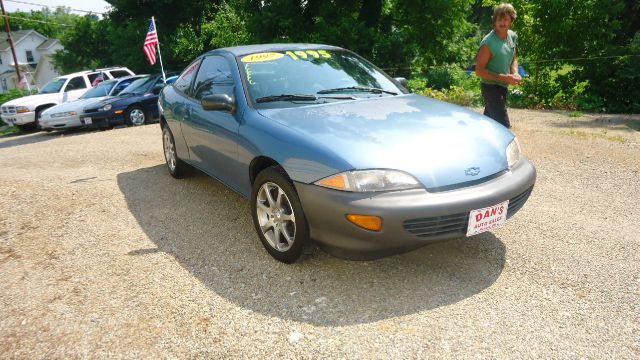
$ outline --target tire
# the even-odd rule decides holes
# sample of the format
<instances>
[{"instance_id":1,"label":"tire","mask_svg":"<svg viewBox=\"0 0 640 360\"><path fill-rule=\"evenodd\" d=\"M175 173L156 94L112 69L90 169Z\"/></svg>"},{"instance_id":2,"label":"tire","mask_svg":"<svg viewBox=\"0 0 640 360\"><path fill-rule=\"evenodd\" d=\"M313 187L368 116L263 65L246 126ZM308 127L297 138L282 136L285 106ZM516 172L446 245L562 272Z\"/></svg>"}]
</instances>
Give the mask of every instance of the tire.
<instances>
[{"instance_id":1,"label":"tire","mask_svg":"<svg viewBox=\"0 0 640 360\"><path fill-rule=\"evenodd\" d=\"M290 181L286 178L282 169L278 167L270 167L259 173L252 187L251 204L254 226L263 245L269 254L276 259L285 263L293 263L301 256L304 247L309 241L309 228L302 207L296 192Z\"/></svg>"},{"instance_id":2,"label":"tire","mask_svg":"<svg viewBox=\"0 0 640 360\"><path fill-rule=\"evenodd\" d=\"M168 169L171 176L178 179L185 177L188 173L189 169L189 165L184 162L178 158L175 146L175 143L173 135L168 126L162 126L163 140L163 146L166 164Z\"/></svg>"},{"instance_id":3,"label":"tire","mask_svg":"<svg viewBox=\"0 0 640 360\"><path fill-rule=\"evenodd\" d=\"M143 125L147 123L147 115L145 111L141 107L136 105L129 108L125 115L125 121L128 126L139 126Z\"/></svg>"},{"instance_id":4,"label":"tire","mask_svg":"<svg viewBox=\"0 0 640 360\"><path fill-rule=\"evenodd\" d=\"M41 116L42 110L39 110L35 112L35 119L33 125L34 130L37 131L41 131L42 129L39 123L40 118Z\"/></svg>"}]
</instances>

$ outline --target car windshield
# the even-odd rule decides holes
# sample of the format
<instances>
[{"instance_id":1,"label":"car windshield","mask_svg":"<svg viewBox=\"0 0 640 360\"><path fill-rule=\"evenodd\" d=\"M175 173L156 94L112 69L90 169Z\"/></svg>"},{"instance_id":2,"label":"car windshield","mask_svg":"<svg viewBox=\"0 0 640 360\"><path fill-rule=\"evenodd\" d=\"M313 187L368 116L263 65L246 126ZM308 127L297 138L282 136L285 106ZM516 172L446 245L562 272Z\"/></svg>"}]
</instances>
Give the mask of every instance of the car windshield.
<instances>
[{"instance_id":1,"label":"car windshield","mask_svg":"<svg viewBox=\"0 0 640 360\"><path fill-rule=\"evenodd\" d=\"M155 82L157 78L153 77L145 77L137 80L132 83L119 94L121 97L128 94L139 95L146 93Z\"/></svg>"},{"instance_id":2,"label":"car windshield","mask_svg":"<svg viewBox=\"0 0 640 360\"><path fill-rule=\"evenodd\" d=\"M39 93L42 94L55 93L59 92L62 87L66 81L68 79L64 78L56 78L47 83L40 91Z\"/></svg>"},{"instance_id":3,"label":"car windshield","mask_svg":"<svg viewBox=\"0 0 640 360\"><path fill-rule=\"evenodd\" d=\"M249 94L256 107L295 106L302 104L309 104L309 101L338 101L344 98L380 96L391 96L404 93L389 77L367 61L348 51L316 49L318 50L297 50L256 53L238 57L239 64L248 89Z\"/></svg>"},{"instance_id":4,"label":"car windshield","mask_svg":"<svg viewBox=\"0 0 640 360\"><path fill-rule=\"evenodd\" d=\"M82 99L93 98L98 97L107 96L111 90L115 85L118 81L112 80L108 81L104 81L98 84L96 87L92 88L80 97Z\"/></svg>"}]
</instances>

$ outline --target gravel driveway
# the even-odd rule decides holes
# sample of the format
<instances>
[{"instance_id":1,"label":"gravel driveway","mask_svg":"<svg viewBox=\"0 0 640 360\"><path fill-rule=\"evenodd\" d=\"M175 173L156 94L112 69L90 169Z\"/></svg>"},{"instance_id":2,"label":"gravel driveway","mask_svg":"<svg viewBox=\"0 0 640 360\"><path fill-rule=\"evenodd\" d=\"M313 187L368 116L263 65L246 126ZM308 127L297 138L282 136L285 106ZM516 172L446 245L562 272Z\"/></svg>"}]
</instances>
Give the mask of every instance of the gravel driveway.
<instances>
[{"instance_id":1,"label":"gravel driveway","mask_svg":"<svg viewBox=\"0 0 640 360\"><path fill-rule=\"evenodd\" d=\"M369 262L346 261L312 248L299 263L290 266L276 262L264 251L254 231L247 201L201 173L180 181L171 178L164 167L159 125L100 132L39 133L0 138L0 358L254 358L497 358L640 358L640 158L640 132L631 130L640 120L629 116L571 117L561 113L511 110L511 119L524 151L538 168L538 181L529 202L505 226L492 233L427 246L416 251Z\"/></svg>"}]
</instances>

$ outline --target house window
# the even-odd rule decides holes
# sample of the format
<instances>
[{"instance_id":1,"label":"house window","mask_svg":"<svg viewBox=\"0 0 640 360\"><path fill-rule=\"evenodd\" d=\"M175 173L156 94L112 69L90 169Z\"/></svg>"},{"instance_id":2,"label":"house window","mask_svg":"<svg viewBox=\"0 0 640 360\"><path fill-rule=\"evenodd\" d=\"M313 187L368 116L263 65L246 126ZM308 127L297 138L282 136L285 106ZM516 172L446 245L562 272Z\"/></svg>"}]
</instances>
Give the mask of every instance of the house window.
<instances>
[{"instance_id":1,"label":"house window","mask_svg":"<svg viewBox=\"0 0 640 360\"><path fill-rule=\"evenodd\" d=\"M3 78L1 82L2 82L2 90L6 91L8 89L7 84L7 82L5 78Z\"/></svg>"},{"instance_id":2,"label":"house window","mask_svg":"<svg viewBox=\"0 0 640 360\"><path fill-rule=\"evenodd\" d=\"M36 61L34 61L33 52L31 50L27 50L26 53L27 61L28 63L32 63Z\"/></svg>"},{"instance_id":3,"label":"house window","mask_svg":"<svg viewBox=\"0 0 640 360\"><path fill-rule=\"evenodd\" d=\"M0 55L0 66L2 63L2 58Z\"/></svg>"}]
</instances>

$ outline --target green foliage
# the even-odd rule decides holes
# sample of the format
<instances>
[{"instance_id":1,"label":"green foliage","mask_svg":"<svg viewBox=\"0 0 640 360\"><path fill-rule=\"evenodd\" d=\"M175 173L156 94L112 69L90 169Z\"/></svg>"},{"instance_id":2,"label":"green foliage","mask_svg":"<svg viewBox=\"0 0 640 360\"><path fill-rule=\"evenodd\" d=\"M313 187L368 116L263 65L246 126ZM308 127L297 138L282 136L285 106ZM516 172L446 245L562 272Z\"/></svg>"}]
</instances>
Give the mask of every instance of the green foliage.
<instances>
[{"instance_id":1,"label":"green foliage","mask_svg":"<svg viewBox=\"0 0 640 360\"><path fill-rule=\"evenodd\" d=\"M20 128L19 128L16 126L10 126L2 130L0 130L0 137L3 136L5 136L17 134L21 132ZM0 123L1 126L3 124L1 120Z\"/></svg>"},{"instance_id":2,"label":"green foliage","mask_svg":"<svg viewBox=\"0 0 640 360\"><path fill-rule=\"evenodd\" d=\"M36 10L28 12L18 11L11 13L10 23L12 31L20 30L33 29L46 36L52 38L60 38L68 28L72 28L80 17L70 12L70 8L64 7L58 7L53 11L45 7L40 10Z\"/></svg>"},{"instance_id":3,"label":"green foliage","mask_svg":"<svg viewBox=\"0 0 640 360\"><path fill-rule=\"evenodd\" d=\"M33 28L49 36L60 36L66 50L55 56L55 65L64 72L109 65L124 65L137 72L159 72L159 65L149 65L141 49L151 15L155 17L166 69L180 69L203 52L220 47L251 43L286 42L311 42L332 44L350 49L370 60L394 76L409 77L411 86L436 97L471 104L479 103L479 87L477 78L467 76L463 70L474 61L480 38L493 28L490 19L493 7L503 0L213 0L164 0L139 2L131 0L108 0L114 9L103 19L69 14L67 10L32 12L23 16L72 24L72 28L63 28L55 24L29 25L14 21L14 25ZM519 36L518 59L532 75L509 97L510 106L595 111L640 112L640 21L640 5L634 0L586 0L582 1L530 0L512 0L519 14L514 26Z\"/></svg>"},{"instance_id":4,"label":"green foliage","mask_svg":"<svg viewBox=\"0 0 640 360\"><path fill-rule=\"evenodd\" d=\"M16 89L12 89L0 94L0 104L3 104L14 99L30 95L35 94L37 91L33 89L31 91L25 90Z\"/></svg>"}]
</instances>

